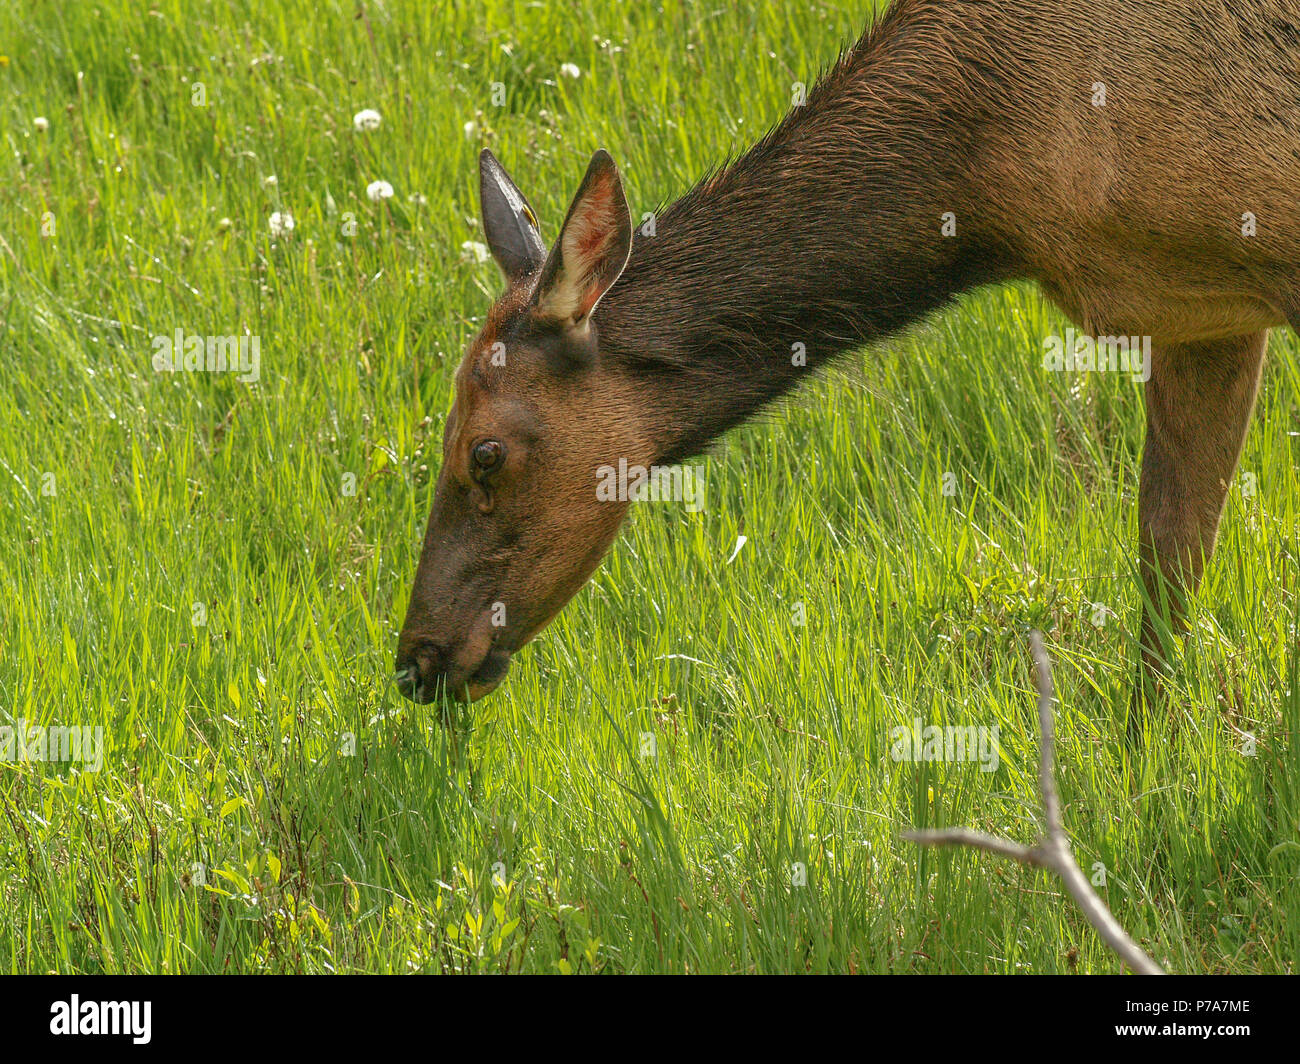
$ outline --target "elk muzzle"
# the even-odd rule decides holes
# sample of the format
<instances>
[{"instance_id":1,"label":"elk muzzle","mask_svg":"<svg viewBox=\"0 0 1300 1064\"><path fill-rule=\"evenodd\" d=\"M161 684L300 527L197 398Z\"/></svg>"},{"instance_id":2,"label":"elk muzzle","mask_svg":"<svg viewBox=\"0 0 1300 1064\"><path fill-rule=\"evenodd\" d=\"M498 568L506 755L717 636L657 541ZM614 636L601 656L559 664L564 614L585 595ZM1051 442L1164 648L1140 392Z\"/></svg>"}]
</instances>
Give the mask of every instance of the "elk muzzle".
<instances>
[{"instance_id":1,"label":"elk muzzle","mask_svg":"<svg viewBox=\"0 0 1300 1064\"><path fill-rule=\"evenodd\" d=\"M458 702L474 701L487 695L499 685L508 671L511 651L497 642L487 613L472 625L466 637L457 643L441 642L419 636L409 620L399 640L394 678L401 693L407 698L421 704L432 702L443 694Z\"/></svg>"}]
</instances>

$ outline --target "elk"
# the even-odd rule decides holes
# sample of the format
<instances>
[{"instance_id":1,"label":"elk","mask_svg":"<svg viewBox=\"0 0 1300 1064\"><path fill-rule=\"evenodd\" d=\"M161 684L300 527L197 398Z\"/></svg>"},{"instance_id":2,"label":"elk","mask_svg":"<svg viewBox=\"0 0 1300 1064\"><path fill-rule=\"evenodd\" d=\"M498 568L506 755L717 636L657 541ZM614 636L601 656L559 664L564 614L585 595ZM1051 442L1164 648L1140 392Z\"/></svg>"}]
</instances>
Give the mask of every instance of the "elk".
<instances>
[{"instance_id":1,"label":"elk","mask_svg":"<svg viewBox=\"0 0 1300 1064\"><path fill-rule=\"evenodd\" d=\"M1147 428L1138 495L1139 564L1143 593L1137 692L1161 672L1214 543L1256 397L1269 330L1300 319L1300 0L897 0L782 121L740 158L707 176L657 217L654 237L635 237L618 171L608 153L596 151L549 251L532 207L489 150L480 155L480 187L484 233L507 284L459 367L432 510L397 652L398 687L415 700L480 698L501 682L512 654L536 635L589 578L616 535L628 505L596 499L596 469L625 460L645 467L682 462L843 353L896 333L976 286L1029 278L1086 334L1149 337L1153 356L1144 392ZM793 342L805 345L806 361L790 358Z\"/></svg>"}]
</instances>

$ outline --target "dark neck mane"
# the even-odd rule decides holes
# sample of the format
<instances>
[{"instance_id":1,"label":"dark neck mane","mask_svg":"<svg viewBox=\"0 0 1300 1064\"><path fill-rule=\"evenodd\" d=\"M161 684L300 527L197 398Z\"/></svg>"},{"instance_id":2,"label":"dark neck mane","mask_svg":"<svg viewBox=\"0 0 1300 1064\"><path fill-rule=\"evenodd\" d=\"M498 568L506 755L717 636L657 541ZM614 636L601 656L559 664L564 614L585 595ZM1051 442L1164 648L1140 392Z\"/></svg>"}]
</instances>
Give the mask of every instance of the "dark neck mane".
<instances>
[{"instance_id":1,"label":"dark neck mane","mask_svg":"<svg viewBox=\"0 0 1300 1064\"><path fill-rule=\"evenodd\" d=\"M685 459L839 354L895 332L934 310L963 289L1003 276L992 243L978 232L978 213L968 201L971 146L960 131L971 127L958 114L963 95L952 90L955 62L936 24L914 24L898 14L888 16L842 58L799 106L743 157L700 183L656 218L656 236L637 235L628 267L595 313L601 353L646 382L646 400L662 417L661 461ZM956 236L941 233L946 213L956 216Z\"/></svg>"}]
</instances>

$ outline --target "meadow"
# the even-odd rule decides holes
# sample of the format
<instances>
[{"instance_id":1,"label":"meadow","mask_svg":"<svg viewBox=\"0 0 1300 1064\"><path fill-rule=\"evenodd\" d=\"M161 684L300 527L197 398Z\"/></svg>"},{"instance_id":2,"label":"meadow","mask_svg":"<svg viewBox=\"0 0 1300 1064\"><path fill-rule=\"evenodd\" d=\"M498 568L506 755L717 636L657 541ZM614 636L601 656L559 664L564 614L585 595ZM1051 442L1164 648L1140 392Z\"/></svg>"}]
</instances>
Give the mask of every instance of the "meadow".
<instances>
[{"instance_id":1,"label":"meadow","mask_svg":"<svg viewBox=\"0 0 1300 1064\"><path fill-rule=\"evenodd\" d=\"M1141 386L1121 375L1044 372L1044 340L1070 324L1028 284L982 291L898 339L855 355L700 458L705 506L640 505L597 577L517 660L500 691L467 709L406 703L389 678L433 489L455 365L502 282L478 249L477 153L490 145L554 233L593 149L605 146L619 163L635 217L655 209L760 135L872 17L868 1L464 3L14 0L0 19L0 726L102 728L102 765L0 759L0 970L15 972L628 972L1107 973L1121 968L1050 876L968 852L926 852L898 837L908 828L968 825L1030 842L1038 833L1037 738L1028 631L1043 630L1058 684L1058 776L1075 854L1120 922L1160 962L1175 972L1293 972L1300 954L1300 698L1296 592L1300 347L1290 330L1274 333L1262 396L1189 638L1180 646L1167 714L1151 721L1143 756L1127 755L1122 722L1132 687L1137 472L1143 431ZM891 730L921 722L999 729L998 765L895 761ZM257 336L258 373L156 372L157 337Z\"/></svg>"}]
</instances>

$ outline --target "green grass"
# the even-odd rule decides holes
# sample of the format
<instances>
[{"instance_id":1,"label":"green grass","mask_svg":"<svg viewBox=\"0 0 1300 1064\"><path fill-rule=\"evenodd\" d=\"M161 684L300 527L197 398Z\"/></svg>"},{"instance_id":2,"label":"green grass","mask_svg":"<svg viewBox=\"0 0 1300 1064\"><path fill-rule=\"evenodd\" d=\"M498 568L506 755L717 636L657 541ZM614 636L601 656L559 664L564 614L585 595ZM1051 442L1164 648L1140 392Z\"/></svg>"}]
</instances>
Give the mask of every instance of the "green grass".
<instances>
[{"instance_id":1,"label":"green grass","mask_svg":"<svg viewBox=\"0 0 1300 1064\"><path fill-rule=\"evenodd\" d=\"M1058 763L1066 820L1083 867L1104 864L1108 905L1156 958L1177 971L1292 972L1300 949L1300 779L1296 585L1300 352L1291 332L1278 333L1243 464L1259 491L1233 499L1172 692L1144 764L1126 763L1119 719L1129 697L1140 388L1109 376L1070 380L1040 370L1043 336L1068 324L1027 286L981 293L894 343L855 357L705 457L706 510L643 505L595 579L450 735L438 708L407 705L387 681L428 509L455 364L500 283L495 267L466 259L460 245L478 239L475 153L490 143L553 232L594 147L614 153L638 217L756 138L866 21L866 3L612 3L360 4L323 0L53 4L21 0L0 11L0 720L103 727L104 767L0 763L0 969L24 972L690 971L1111 972L1119 966L1048 876L967 853L922 852L897 836L909 826L973 825L1029 841L1036 833L1036 733L1027 630L1045 631L1060 693ZM1001 768L893 762L888 732L910 719L1000 727ZM261 337L261 379L151 371L151 338L177 330ZM380 130L355 134L351 115L368 106L384 115ZM290 240L270 237L273 210L295 216ZM365 198L376 178L396 187L387 204ZM1115 611L1096 628L1093 602Z\"/></svg>"}]
</instances>

